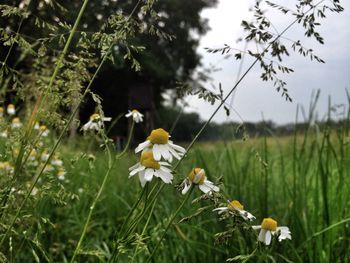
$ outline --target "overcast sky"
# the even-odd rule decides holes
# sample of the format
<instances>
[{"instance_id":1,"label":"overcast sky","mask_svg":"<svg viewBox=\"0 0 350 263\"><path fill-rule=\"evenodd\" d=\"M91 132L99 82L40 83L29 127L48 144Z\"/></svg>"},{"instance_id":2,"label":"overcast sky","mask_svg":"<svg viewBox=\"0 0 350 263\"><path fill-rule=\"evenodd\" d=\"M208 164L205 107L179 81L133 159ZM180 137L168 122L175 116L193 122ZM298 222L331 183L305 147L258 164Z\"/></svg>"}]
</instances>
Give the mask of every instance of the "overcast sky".
<instances>
[{"instance_id":1,"label":"overcast sky","mask_svg":"<svg viewBox=\"0 0 350 263\"><path fill-rule=\"evenodd\" d=\"M311 93L317 89L321 89L321 96L317 108L319 119L327 112L328 104L328 97L331 96L332 104L344 104L347 108L346 87L350 92L350 0L340 0L346 11L340 14L329 14L326 20L322 20L322 25L319 31L325 40L325 45L321 45L316 42L304 38L302 28L298 24L284 35L293 40L303 39L305 46L314 50L316 55L325 60L326 64L317 63L292 52L290 57L284 61L284 65L292 68L296 71L289 75L284 75L280 77L287 82L287 87L294 102L286 102L270 83L262 82L259 78L260 68L256 67L248 75L240 85L235 93L233 107L240 117L234 112L228 120L261 121L263 114L265 120L272 120L280 124L294 122L297 104L302 105L307 109L311 98ZM202 38L198 51L203 57L202 61L204 66L214 65L222 69L212 75L216 86L221 82L226 95L237 79L239 64L233 57L225 61L220 54L209 54L203 49L207 47L218 48L226 44L243 49L243 43L236 43L237 39L243 35L240 25L242 20L251 20L252 16L249 9L254 1L242 0L219 0L218 7L204 10L201 16L208 19L211 30ZM190 106L185 109L189 112L194 111L198 112L203 120L207 119L216 108L194 97L187 97ZM294 18L280 15L275 11L270 10L268 13L272 23L281 32ZM218 122L228 121L223 109L213 119ZM248 68L252 60L246 58L243 65L243 71ZM289 0L274 1L283 4L297 2ZM291 46L292 43L287 41L286 45ZM208 83L208 88L213 89ZM341 107L337 112L341 113Z\"/></svg>"}]
</instances>

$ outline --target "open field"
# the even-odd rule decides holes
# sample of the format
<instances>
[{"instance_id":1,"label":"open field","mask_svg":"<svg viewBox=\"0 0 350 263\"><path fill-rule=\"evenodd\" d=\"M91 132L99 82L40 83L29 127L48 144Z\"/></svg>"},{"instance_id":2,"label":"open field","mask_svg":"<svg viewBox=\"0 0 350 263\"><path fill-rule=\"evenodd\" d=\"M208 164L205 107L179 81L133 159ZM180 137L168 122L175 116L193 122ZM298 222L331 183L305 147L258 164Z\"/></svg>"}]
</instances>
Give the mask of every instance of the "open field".
<instances>
[{"instance_id":1,"label":"open field","mask_svg":"<svg viewBox=\"0 0 350 263\"><path fill-rule=\"evenodd\" d=\"M348 262L350 245L350 174L350 140L345 129L339 128L331 134L328 129L317 134L311 129L303 135L280 138L253 138L246 141L207 143L199 143L184 160L176 173L174 183L180 183L193 167L203 167L211 181L218 182L219 178L223 183L220 188L223 198L239 200L245 208L258 218L251 224L259 225L262 218L269 217L276 218L279 224L289 226L292 233L292 239L280 243L276 241L269 247L260 244L249 262L270 261L285 262ZM95 159L88 156L89 152L69 148L67 144L60 149L67 173L62 184L67 192L75 194L63 202L56 202L53 196L42 196L31 203L22 214L14 236L7 243L13 262L29 262L37 260L57 262L65 262L71 257L80 235L92 201L98 190L107 167L106 160L103 152L94 151ZM227 240L216 240L216 234L228 230L229 221L219 221L217 214L211 211L215 207L207 199L192 204L188 201L169 230L153 262L222 262L228 258L251 253L255 249L256 235L238 226ZM142 189L137 178L128 179L128 168L137 161L136 156L131 152L116 163L96 207L87 230L78 262L94 262L106 260L112 252L119 229ZM180 204L184 197L171 185L166 185L155 204L152 216L148 216L148 210L136 229L137 234L119 246L122 252L118 260L125 263L133 258L136 262L144 262L161 234L170 217ZM201 210L198 215L182 223L178 223L181 218L192 215ZM201 195L199 189L194 189L190 201ZM154 180L147 191L159 183ZM29 229L26 225L26 221L34 224ZM10 250L11 246L22 248L18 250ZM40 195L42 189L38 188L36 195ZM143 229L147 221L148 227ZM142 200L139 209L143 207ZM143 238L139 235L143 232Z\"/></svg>"}]
</instances>

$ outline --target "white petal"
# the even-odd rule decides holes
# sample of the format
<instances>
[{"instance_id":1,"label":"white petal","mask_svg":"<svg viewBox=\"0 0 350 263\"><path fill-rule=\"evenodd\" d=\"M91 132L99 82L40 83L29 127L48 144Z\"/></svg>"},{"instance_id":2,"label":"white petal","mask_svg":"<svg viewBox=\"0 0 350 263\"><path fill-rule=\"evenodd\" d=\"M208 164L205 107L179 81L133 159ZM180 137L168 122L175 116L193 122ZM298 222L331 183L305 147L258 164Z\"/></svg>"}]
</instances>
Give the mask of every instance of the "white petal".
<instances>
[{"instance_id":1,"label":"white petal","mask_svg":"<svg viewBox=\"0 0 350 263\"><path fill-rule=\"evenodd\" d=\"M168 144L169 146L179 152L184 153L186 152L186 149L180 146L175 144L171 141L169 139Z\"/></svg>"},{"instance_id":2,"label":"white petal","mask_svg":"<svg viewBox=\"0 0 350 263\"><path fill-rule=\"evenodd\" d=\"M169 159L172 159L172 157L168 149L169 146L167 145L159 145L159 146L161 153L165 160L169 160L170 162L173 161Z\"/></svg>"},{"instance_id":3,"label":"white petal","mask_svg":"<svg viewBox=\"0 0 350 263\"><path fill-rule=\"evenodd\" d=\"M263 243L267 245L269 245L271 242L271 232L269 230L261 229L258 237L258 240Z\"/></svg>"},{"instance_id":4,"label":"white petal","mask_svg":"<svg viewBox=\"0 0 350 263\"><path fill-rule=\"evenodd\" d=\"M238 209L236 209L241 215L245 220L252 220L256 218L256 217L252 215L252 214L244 210Z\"/></svg>"},{"instance_id":5,"label":"white petal","mask_svg":"<svg viewBox=\"0 0 350 263\"><path fill-rule=\"evenodd\" d=\"M170 166L172 165L167 162L160 162L158 163L162 166Z\"/></svg>"},{"instance_id":6,"label":"white petal","mask_svg":"<svg viewBox=\"0 0 350 263\"><path fill-rule=\"evenodd\" d=\"M157 171L156 171L155 175L160 178L161 178L164 183L168 183L167 184L172 182L173 176L172 174L159 170Z\"/></svg>"},{"instance_id":7,"label":"white petal","mask_svg":"<svg viewBox=\"0 0 350 263\"><path fill-rule=\"evenodd\" d=\"M147 181L146 180L143 173L141 174L140 172L139 177L139 179L141 183L141 186L144 187Z\"/></svg>"},{"instance_id":8,"label":"white petal","mask_svg":"<svg viewBox=\"0 0 350 263\"><path fill-rule=\"evenodd\" d=\"M153 177L154 173L154 169L150 168L147 168L145 171L145 180L147 181L151 181Z\"/></svg>"},{"instance_id":9,"label":"white petal","mask_svg":"<svg viewBox=\"0 0 350 263\"><path fill-rule=\"evenodd\" d=\"M133 113L129 111L129 113L125 114L125 117L129 118L132 114Z\"/></svg>"},{"instance_id":10,"label":"white petal","mask_svg":"<svg viewBox=\"0 0 350 263\"><path fill-rule=\"evenodd\" d=\"M140 166L140 163L136 163L136 164L130 167L129 170L130 171L135 169Z\"/></svg>"},{"instance_id":11,"label":"white petal","mask_svg":"<svg viewBox=\"0 0 350 263\"><path fill-rule=\"evenodd\" d=\"M271 233L271 231L267 230L266 233L265 238L265 242L263 242L267 245L270 245L271 241L271 236L272 238Z\"/></svg>"},{"instance_id":12,"label":"white petal","mask_svg":"<svg viewBox=\"0 0 350 263\"><path fill-rule=\"evenodd\" d=\"M171 154L173 156L177 159L179 160L181 157L175 150L170 147L169 148L168 147L169 151Z\"/></svg>"},{"instance_id":13,"label":"white petal","mask_svg":"<svg viewBox=\"0 0 350 263\"><path fill-rule=\"evenodd\" d=\"M137 168L131 171L130 170L129 177L130 177L136 174L137 173L142 171L145 170L146 167L145 167L141 165L139 165L141 166Z\"/></svg>"},{"instance_id":14,"label":"white petal","mask_svg":"<svg viewBox=\"0 0 350 263\"><path fill-rule=\"evenodd\" d=\"M186 194L190 188L192 184L190 181L189 183L187 179L186 179L183 181L184 187L182 191L182 194Z\"/></svg>"},{"instance_id":15,"label":"white petal","mask_svg":"<svg viewBox=\"0 0 350 263\"><path fill-rule=\"evenodd\" d=\"M254 229L255 230L261 229L261 225L256 225L251 227Z\"/></svg>"},{"instance_id":16,"label":"white petal","mask_svg":"<svg viewBox=\"0 0 350 263\"><path fill-rule=\"evenodd\" d=\"M159 146L161 145L155 144L154 143L152 151L153 153L154 160L159 161L161 158L161 151Z\"/></svg>"},{"instance_id":17,"label":"white petal","mask_svg":"<svg viewBox=\"0 0 350 263\"><path fill-rule=\"evenodd\" d=\"M215 186L211 181L207 180L206 179L202 185L199 185L199 187L202 191L206 193L210 191L218 192L219 191L219 187Z\"/></svg>"},{"instance_id":18,"label":"white petal","mask_svg":"<svg viewBox=\"0 0 350 263\"><path fill-rule=\"evenodd\" d=\"M199 185L199 189L206 194L207 193L211 192L211 188L204 184L200 184L202 185Z\"/></svg>"},{"instance_id":19,"label":"white petal","mask_svg":"<svg viewBox=\"0 0 350 263\"><path fill-rule=\"evenodd\" d=\"M277 230L279 234L278 239L279 242L283 241L281 240L290 239L291 241L292 237L291 239L291 233L288 227L281 226L283 227L278 227Z\"/></svg>"},{"instance_id":20,"label":"white petal","mask_svg":"<svg viewBox=\"0 0 350 263\"><path fill-rule=\"evenodd\" d=\"M139 116L135 116L134 118L133 116L133 119L135 122L136 123L142 122L142 120Z\"/></svg>"},{"instance_id":21,"label":"white petal","mask_svg":"<svg viewBox=\"0 0 350 263\"><path fill-rule=\"evenodd\" d=\"M228 208L226 207L219 207L212 210L213 211L218 211L218 214L221 214L228 210Z\"/></svg>"},{"instance_id":22,"label":"white petal","mask_svg":"<svg viewBox=\"0 0 350 263\"><path fill-rule=\"evenodd\" d=\"M136 147L135 152L136 153L137 153L143 150L148 147L151 143L149 140L144 141L146 142L141 143Z\"/></svg>"},{"instance_id":23,"label":"white petal","mask_svg":"<svg viewBox=\"0 0 350 263\"><path fill-rule=\"evenodd\" d=\"M265 229L261 229L258 236L258 241L265 243L266 231Z\"/></svg>"},{"instance_id":24,"label":"white petal","mask_svg":"<svg viewBox=\"0 0 350 263\"><path fill-rule=\"evenodd\" d=\"M171 173L172 171L172 170L166 167L162 166L160 166L160 170L165 171L163 172Z\"/></svg>"}]
</instances>

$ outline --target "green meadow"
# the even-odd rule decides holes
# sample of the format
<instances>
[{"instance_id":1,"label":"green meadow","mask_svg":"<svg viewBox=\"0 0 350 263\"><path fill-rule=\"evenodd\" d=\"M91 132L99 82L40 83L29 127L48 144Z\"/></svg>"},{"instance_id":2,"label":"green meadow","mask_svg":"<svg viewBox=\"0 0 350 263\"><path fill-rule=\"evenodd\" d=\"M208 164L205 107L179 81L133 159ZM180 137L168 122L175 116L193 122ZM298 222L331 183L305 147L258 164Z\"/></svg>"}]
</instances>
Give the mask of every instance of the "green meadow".
<instances>
[{"instance_id":1,"label":"green meadow","mask_svg":"<svg viewBox=\"0 0 350 263\"><path fill-rule=\"evenodd\" d=\"M271 217L277 220L279 225L289 226L293 238L280 243L275 239L270 247L260 244L248 262L348 262L350 247L350 166L349 131L345 124L336 128L325 126L321 131L315 125L304 131L296 132L294 136L250 138L244 141L239 140L226 142L199 142L185 158L175 175L174 183L180 183L193 167L203 167L210 180L221 185L220 193L229 200L237 199L243 204L245 209L257 217L252 224L259 225L263 217ZM12 246L17 247L21 244L21 251L11 250L13 262L34 261L35 257L54 262L66 262L71 257L77 243L92 202L100 186L107 167L103 152L97 149L88 151L81 146L75 147L64 144L61 151L67 173L63 184L66 190L74 194L65 204L55 203L52 197L44 197L35 203L35 208L23 213L35 217L35 225L28 229L26 234L28 241L24 237L12 239ZM234 227L226 221L220 221L216 212L212 212L214 205L205 198L198 200L202 193L195 188L189 199L169 229L153 261L158 262L221 262L239 255L249 255L254 251L257 236L241 227ZM128 179L128 168L137 162L137 157L131 149L127 156L116 162L103 192L93 214L79 256L79 262L103 262L110 257L115 246L118 232L132 206L139 196L141 189L139 181L136 177ZM118 262L144 262L154 247L169 219L179 206L184 197L173 185L165 185L154 206L150 217L147 211L136 228L136 234L117 246L121 251ZM229 230L233 230L227 238L220 238L219 234ZM153 180L148 187L149 193L159 180ZM148 200L144 198L137 209L142 210ZM26 225L18 225L16 231L26 231ZM95 158L87 155L93 154Z\"/></svg>"}]
</instances>

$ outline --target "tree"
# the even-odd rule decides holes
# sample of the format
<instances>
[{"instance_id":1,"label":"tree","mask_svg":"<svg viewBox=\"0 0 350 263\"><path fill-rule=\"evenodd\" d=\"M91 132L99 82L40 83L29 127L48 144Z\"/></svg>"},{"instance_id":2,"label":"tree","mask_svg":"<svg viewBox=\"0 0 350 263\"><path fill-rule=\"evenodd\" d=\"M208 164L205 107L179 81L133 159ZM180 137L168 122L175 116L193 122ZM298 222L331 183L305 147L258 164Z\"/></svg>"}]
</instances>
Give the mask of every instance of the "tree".
<instances>
[{"instance_id":1,"label":"tree","mask_svg":"<svg viewBox=\"0 0 350 263\"><path fill-rule=\"evenodd\" d=\"M96 44L94 49L89 51L101 56L103 52L103 43L97 41L93 32L101 31L100 37L109 41L106 34L112 34L116 27L112 26L113 20L121 14L128 16L136 6L136 10L132 16L131 24L139 24L134 28L129 29L147 32L147 34L136 34L128 38L115 41L111 58L104 66L94 83L92 90L102 97L106 115L114 117L128 109L127 91L129 87L139 83L145 83L153 88L153 100L155 109L159 108L163 99L162 94L165 90L174 89L178 81L186 81L190 79L194 70L200 63L200 58L196 51L200 36L208 30L207 21L200 17L200 13L204 8L213 7L218 0L196 0L192 1L178 0L169 0L154 2L152 12L144 12L144 6L136 1L111 1L91 0L82 20L83 21L75 40L77 44L82 36ZM55 55L75 19L77 11L82 1L52 1L48 3L42 1L32 0L28 8L28 14L23 20L20 34L34 50L39 51L39 46L46 50L46 55ZM16 60L22 56L22 48L18 52L11 52L9 60L9 66L16 65L17 70L27 69L32 66L33 60L29 55L21 64L16 64ZM8 31L12 34L17 30L21 17L19 16L6 20ZM86 119L93 110L94 105L89 98L81 115L82 119ZM19 6L25 10L25 1L5 0L5 4ZM0 52L2 59L6 54L9 47L2 47ZM49 39L42 41L37 41L46 37ZM74 45L76 50L82 47Z\"/></svg>"}]
</instances>

